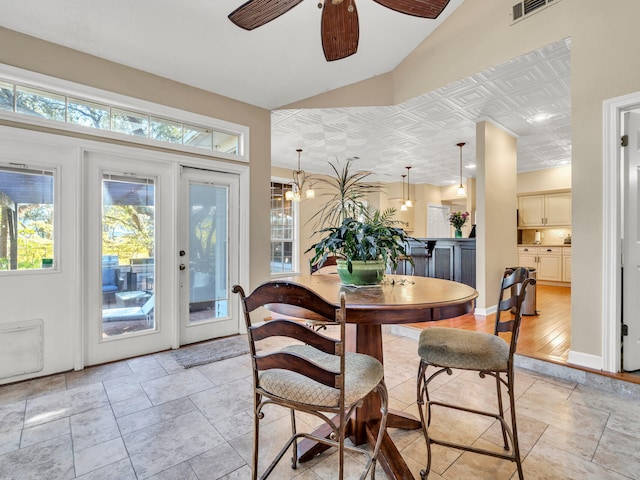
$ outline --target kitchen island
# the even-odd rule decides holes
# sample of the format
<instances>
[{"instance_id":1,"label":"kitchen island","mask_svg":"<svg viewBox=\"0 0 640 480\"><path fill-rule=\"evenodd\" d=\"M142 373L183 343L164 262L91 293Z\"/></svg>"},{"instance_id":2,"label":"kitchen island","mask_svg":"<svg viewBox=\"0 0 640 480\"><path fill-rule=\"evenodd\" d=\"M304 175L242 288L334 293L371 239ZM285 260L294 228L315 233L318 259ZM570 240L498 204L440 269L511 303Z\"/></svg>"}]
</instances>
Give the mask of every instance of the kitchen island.
<instances>
[{"instance_id":1,"label":"kitchen island","mask_svg":"<svg viewBox=\"0 0 640 480\"><path fill-rule=\"evenodd\" d=\"M476 284L476 238L418 238L408 242L408 252L414 262L413 274L420 276L445 279L460 282L475 288ZM411 273L408 266L405 272L399 269L398 273Z\"/></svg>"}]
</instances>

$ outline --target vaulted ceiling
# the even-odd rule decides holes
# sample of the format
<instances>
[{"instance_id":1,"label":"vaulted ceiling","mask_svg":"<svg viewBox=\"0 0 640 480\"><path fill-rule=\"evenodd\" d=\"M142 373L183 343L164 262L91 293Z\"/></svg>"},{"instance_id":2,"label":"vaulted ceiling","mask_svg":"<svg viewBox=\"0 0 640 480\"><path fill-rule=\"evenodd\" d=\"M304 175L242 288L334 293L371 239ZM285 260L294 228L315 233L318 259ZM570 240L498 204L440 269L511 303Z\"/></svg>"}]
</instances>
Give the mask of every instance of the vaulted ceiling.
<instances>
[{"instance_id":1,"label":"vaulted ceiling","mask_svg":"<svg viewBox=\"0 0 640 480\"><path fill-rule=\"evenodd\" d=\"M357 54L342 60L326 62L320 42L321 12L314 1L302 2L284 15L250 32L239 28L226 17L245 0L192 0L183 3L170 0L115 0L91 2L84 0L0 0L0 26L272 110L272 164L294 169L297 162L296 148L303 148L302 167L310 172L326 172L327 160L359 157L359 168L374 170L381 180L398 182L405 166L412 166L411 181L444 184L457 181L459 152L456 143L467 142L462 154L466 164L475 162L475 122L484 118L508 129L518 136L518 170L523 171L544 168L570 161L570 42L559 42L396 106L279 111L277 107L390 71L462 4L464 0L452 0L437 20L423 19L397 13L369 0L357 0L360 28L360 40Z\"/></svg>"}]
</instances>

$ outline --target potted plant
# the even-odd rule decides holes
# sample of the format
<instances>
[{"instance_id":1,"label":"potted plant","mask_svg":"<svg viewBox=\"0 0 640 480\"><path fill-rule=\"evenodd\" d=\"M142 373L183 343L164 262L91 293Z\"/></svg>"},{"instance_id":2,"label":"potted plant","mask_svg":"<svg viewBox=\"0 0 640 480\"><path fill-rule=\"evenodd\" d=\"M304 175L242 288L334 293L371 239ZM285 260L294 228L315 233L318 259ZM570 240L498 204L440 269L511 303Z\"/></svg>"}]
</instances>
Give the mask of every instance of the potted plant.
<instances>
[{"instance_id":1,"label":"potted plant","mask_svg":"<svg viewBox=\"0 0 640 480\"><path fill-rule=\"evenodd\" d=\"M340 225L323 228L318 233L324 237L306 251L314 251L314 257L311 263L322 263L330 255L336 255L343 258L337 261L337 272L344 284L369 285L381 282L388 264L395 270L401 257L406 255L405 243L409 238L402 229L395 225L403 223L393 219L395 209L391 208L381 213L378 209L368 209L360 213L364 216L360 220L350 217L345 218Z\"/></svg>"}]
</instances>

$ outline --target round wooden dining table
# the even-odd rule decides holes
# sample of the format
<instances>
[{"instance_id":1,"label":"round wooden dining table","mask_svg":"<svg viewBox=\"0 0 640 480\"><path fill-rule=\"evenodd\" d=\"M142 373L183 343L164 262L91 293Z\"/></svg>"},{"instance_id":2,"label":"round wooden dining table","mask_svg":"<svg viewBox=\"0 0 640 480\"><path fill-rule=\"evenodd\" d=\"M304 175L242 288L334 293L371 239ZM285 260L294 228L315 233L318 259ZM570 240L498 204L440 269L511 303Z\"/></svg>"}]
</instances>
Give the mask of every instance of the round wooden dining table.
<instances>
[{"instance_id":1,"label":"round wooden dining table","mask_svg":"<svg viewBox=\"0 0 640 480\"><path fill-rule=\"evenodd\" d=\"M334 274L319 275L315 274L286 277L275 280L300 284L312 290L330 303L340 307L340 292L345 292L347 325L346 342L348 350L371 355L383 363L382 325L426 322L456 317L473 311L478 293L474 288L458 282L426 277L398 275L386 275L381 285L357 287L341 284L338 276ZM369 395L351 420L348 430L349 437L356 444L368 443L374 446L376 439L377 425L381 417L379 396ZM414 479L412 474L389 435L385 431L378 461L389 476L394 479ZM420 428L420 421L412 415L390 410L386 427L410 429ZM298 453L300 461L309 460L328 447L305 440L298 443ZM296 316L296 311L278 311L282 314ZM322 426L316 433L325 434ZM416 350L416 373L418 359Z\"/></svg>"}]
</instances>

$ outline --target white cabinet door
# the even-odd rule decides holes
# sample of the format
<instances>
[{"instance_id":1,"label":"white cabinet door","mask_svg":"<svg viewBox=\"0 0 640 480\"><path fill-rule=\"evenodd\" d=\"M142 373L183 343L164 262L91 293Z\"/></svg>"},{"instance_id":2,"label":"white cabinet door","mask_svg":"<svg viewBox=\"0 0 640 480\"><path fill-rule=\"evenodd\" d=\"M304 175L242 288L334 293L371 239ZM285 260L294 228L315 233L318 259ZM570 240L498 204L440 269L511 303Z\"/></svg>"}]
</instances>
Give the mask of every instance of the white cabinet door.
<instances>
[{"instance_id":1,"label":"white cabinet door","mask_svg":"<svg viewBox=\"0 0 640 480\"><path fill-rule=\"evenodd\" d=\"M563 266L561 249L552 247L547 248L543 247L540 247L538 257L538 270L537 279L552 281L562 281L563 277L563 273L562 268Z\"/></svg>"},{"instance_id":2,"label":"white cabinet door","mask_svg":"<svg viewBox=\"0 0 640 480\"><path fill-rule=\"evenodd\" d=\"M563 247L563 281L567 282L571 282L571 248Z\"/></svg>"},{"instance_id":3,"label":"white cabinet door","mask_svg":"<svg viewBox=\"0 0 640 480\"><path fill-rule=\"evenodd\" d=\"M534 254L529 253L525 254L522 253L518 255L518 266L522 267L533 268L537 268L538 266L536 261L538 257Z\"/></svg>"},{"instance_id":4,"label":"white cabinet door","mask_svg":"<svg viewBox=\"0 0 640 480\"><path fill-rule=\"evenodd\" d=\"M523 227L534 226L542 226L544 218L544 195L535 195L531 196L523 196L518 198L518 210L519 226Z\"/></svg>"},{"instance_id":5,"label":"white cabinet door","mask_svg":"<svg viewBox=\"0 0 640 480\"><path fill-rule=\"evenodd\" d=\"M571 225L571 195L570 191L565 193L549 194L544 195L545 225L548 226L564 226Z\"/></svg>"}]
</instances>

